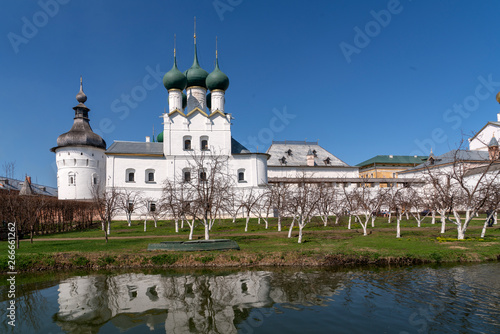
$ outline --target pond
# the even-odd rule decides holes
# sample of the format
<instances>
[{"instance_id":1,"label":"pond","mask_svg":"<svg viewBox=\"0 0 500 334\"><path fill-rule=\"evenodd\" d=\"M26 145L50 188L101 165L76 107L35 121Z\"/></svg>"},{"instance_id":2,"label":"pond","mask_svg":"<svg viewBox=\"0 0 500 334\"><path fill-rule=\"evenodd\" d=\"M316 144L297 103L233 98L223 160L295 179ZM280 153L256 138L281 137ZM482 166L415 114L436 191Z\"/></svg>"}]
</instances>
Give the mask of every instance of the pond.
<instances>
[{"instance_id":1,"label":"pond","mask_svg":"<svg viewBox=\"0 0 500 334\"><path fill-rule=\"evenodd\" d=\"M7 325L6 309L9 304L7 286L2 286L1 297L2 322L0 328L1 333L206 333L433 333L500 333L500 265L496 263L481 264L445 266L421 266L398 268L379 267L323 269L288 268L284 269L271 268L246 270L160 271L64 274L56 279L41 282L36 275L17 275L16 298L16 328Z\"/></svg>"}]
</instances>

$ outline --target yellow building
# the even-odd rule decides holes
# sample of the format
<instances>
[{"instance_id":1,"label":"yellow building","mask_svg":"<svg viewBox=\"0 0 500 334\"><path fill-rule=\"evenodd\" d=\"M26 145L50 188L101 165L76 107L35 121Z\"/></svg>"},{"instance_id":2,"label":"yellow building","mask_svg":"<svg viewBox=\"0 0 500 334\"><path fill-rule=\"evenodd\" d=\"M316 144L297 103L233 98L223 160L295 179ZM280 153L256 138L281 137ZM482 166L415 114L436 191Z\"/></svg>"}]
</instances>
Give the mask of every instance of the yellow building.
<instances>
[{"instance_id":1,"label":"yellow building","mask_svg":"<svg viewBox=\"0 0 500 334\"><path fill-rule=\"evenodd\" d=\"M389 155L378 155L370 159L356 165L359 169L359 174L360 178L378 178L382 179L391 178L397 178L397 173L418 165L427 160L428 156L411 156Z\"/></svg>"}]
</instances>

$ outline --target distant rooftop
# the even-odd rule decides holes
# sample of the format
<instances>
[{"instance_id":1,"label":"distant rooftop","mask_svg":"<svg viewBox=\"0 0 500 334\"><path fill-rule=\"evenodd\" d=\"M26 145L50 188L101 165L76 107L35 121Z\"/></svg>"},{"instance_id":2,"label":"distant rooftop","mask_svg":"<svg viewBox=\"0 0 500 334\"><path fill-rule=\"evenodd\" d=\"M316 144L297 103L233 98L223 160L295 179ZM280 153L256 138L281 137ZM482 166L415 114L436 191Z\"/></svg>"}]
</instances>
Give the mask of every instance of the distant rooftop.
<instances>
[{"instance_id":1,"label":"distant rooftop","mask_svg":"<svg viewBox=\"0 0 500 334\"><path fill-rule=\"evenodd\" d=\"M27 185L25 185L25 181L18 180L4 177L0 176L0 190L22 191L24 185L25 190L26 192ZM48 196L57 197L57 188L31 183L30 191L35 194Z\"/></svg>"},{"instance_id":2,"label":"distant rooftop","mask_svg":"<svg viewBox=\"0 0 500 334\"><path fill-rule=\"evenodd\" d=\"M355 166L362 167L369 166L373 164L391 164L412 165L418 165L422 163L427 160L428 156L415 156L393 155L378 155L374 157L358 164Z\"/></svg>"},{"instance_id":3,"label":"distant rooftop","mask_svg":"<svg viewBox=\"0 0 500 334\"><path fill-rule=\"evenodd\" d=\"M489 161L489 151L464 150L453 150L436 157L432 166L437 166L449 164L453 163L457 159L458 161L465 162L465 161L469 162L480 163ZM431 165L430 161L425 161L415 167L399 173L413 172L414 171Z\"/></svg>"},{"instance_id":4,"label":"distant rooftop","mask_svg":"<svg viewBox=\"0 0 500 334\"><path fill-rule=\"evenodd\" d=\"M273 141L266 153L270 155L268 162L269 167L283 166L296 167L302 167L307 166L307 154L314 154L314 166L333 167L352 167L347 164L320 146L317 141L315 142L299 141Z\"/></svg>"}]
</instances>

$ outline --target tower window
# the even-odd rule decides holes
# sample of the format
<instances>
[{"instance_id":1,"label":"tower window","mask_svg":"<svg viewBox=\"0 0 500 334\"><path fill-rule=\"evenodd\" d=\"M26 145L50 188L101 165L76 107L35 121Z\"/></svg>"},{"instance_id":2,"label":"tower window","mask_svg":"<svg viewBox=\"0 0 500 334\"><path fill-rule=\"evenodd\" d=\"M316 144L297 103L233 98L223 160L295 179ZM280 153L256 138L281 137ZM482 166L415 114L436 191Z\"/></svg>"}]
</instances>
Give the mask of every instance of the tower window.
<instances>
[{"instance_id":1,"label":"tower window","mask_svg":"<svg viewBox=\"0 0 500 334\"><path fill-rule=\"evenodd\" d=\"M128 201L128 205L127 209L129 212L133 212L134 208L134 204L133 201Z\"/></svg>"},{"instance_id":2,"label":"tower window","mask_svg":"<svg viewBox=\"0 0 500 334\"><path fill-rule=\"evenodd\" d=\"M208 144L208 137L206 136L202 136L200 139L200 144L201 150L207 150L209 149Z\"/></svg>"},{"instance_id":3,"label":"tower window","mask_svg":"<svg viewBox=\"0 0 500 334\"><path fill-rule=\"evenodd\" d=\"M71 185L76 185L76 177L75 173L71 172L68 175L68 184Z\"/></svg>"},{"instance_id":4,"label":"tower window","mask_svg":"<svg viewBox=\"0 0 500 334\"><path fill-rule=\"evenodd\" d=\"M96 174L94 174L96 173L92 174L92 183L93 185L97 185L98 181L98 178Z\"/></svg>"},{"instance_id":5,"label":"tower window","mask_svg":"<svg viewBox=\"0 0 500 334\"><path fill-rule=\"evenodd\" d=\"M191 140L191 136L185 136L183 139L184 146L184 150L190 150L192 149Z\"/></svg>"},{"instance_id":6,"label":"tower window","mask_svg":"<svg viewBox=\"0 0 500 334\"><path fill-rule=\"evenodd\" d=\"M154 202L150 202L149 205L149 211L151 212L155 212L156 210L156 203Z\"/></svg>"},{"instance_id":7,"label":"tower window","mask_svg":"<svg viewBox=\"0 0 500 334\"><path fill-rule=\"evenodd\" d=\"M207 181L207 176L205 171L203 170L201 170L199 174L200 181Z\"/></svg>"}]
</instances>

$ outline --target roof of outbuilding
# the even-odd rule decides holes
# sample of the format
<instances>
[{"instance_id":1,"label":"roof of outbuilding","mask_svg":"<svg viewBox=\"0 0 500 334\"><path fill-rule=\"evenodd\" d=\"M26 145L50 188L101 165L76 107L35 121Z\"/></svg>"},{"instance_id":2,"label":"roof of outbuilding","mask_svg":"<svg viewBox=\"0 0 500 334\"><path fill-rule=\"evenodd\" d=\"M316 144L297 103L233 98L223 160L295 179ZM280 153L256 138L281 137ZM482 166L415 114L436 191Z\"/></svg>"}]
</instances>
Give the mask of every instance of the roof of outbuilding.
<instances>
[{"instance_id":1,"label":"roof of outbuilding","mask_svg":"<svg viewBox=\"0 0 500 334\"><path fill-rule=\"evenodd\" d=\"M414 156L392 155L378 155L374 157L358 164L355 166L361 167L368 166L376 163L377 164L420 164L424 161L427 160L428 156Z\"/></svg>"},{"instance_id":2,"label":"roof of outbuilding","mask_svg":"<svg viewBox=\"0 0 500 334\"><path fill-rule=\"evenodd\" d=\"M136 155L163 155L163 143L151 142L142 142L120 141L116 141L107 149L106 154L123 154L127 155L131 154Z\"/></svg>"},{"instance_id":3,"label":"roof of outbuilding","mask_svg":"<svg viewBox=\"0 0 500 334\"><path fill-rule=\"evenodd\" d=\"M12 178L0 177L0 190L4 190L21 191L26 181L17 180ZM57 197L57 188L31 183L30 188L32 193L30 194L35 194L48 196Z\"/></svg>"},{"instance_id":4,"label":"roof of outbuilding","mask_svg":"<svg viewBox=\"0 0 500 334\"><path fill-rule=\"evenodd\" d=\"M449 164L453 163L456 160L460 161L477 162L484 162L489 161L489 155L488 151L466 150L453 150L436 157L432 166L437 166ZM415 170L421 169L425 167L431 166L431 162L427 161L421 164L420 164L415 167L399 173L411 172Z\"/></svg>"},{"instance_id":5,"label":"roof of outbuilding","mask_svg":"<svg viewBox=\"0 0 500 334\"><path fill-rule=\"evenodd\" d=\"M350 167L350 166L323 148L316 142L294 141L273 141L272 145L269 148L266 153L270 155L268 162L268 166L287 166L302 167L307 166L307 156L309 151L314 154L315 153L314 161L316 166L339 167ZM282 164L280 160L284 156L286 160L286 164ZM328 165L323 161L330 157L330 162ZM287 152L291 149L290 156Z\"/></svg>"}]
</instances>

